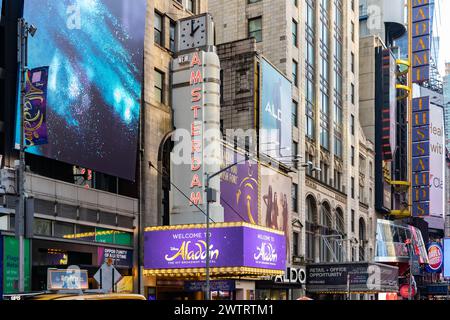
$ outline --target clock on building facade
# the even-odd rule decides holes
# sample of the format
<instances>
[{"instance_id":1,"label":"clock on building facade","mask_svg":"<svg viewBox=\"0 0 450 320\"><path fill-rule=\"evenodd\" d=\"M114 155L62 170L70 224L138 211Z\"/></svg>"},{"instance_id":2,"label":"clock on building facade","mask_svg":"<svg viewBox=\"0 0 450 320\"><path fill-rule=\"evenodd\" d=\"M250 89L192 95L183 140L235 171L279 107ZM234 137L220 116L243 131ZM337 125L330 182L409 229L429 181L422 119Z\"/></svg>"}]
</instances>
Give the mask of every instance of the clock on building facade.
<instances>
[{"instance_id":1,"label":"clock on building facade","mask_svg":"<svg viewBox=\"0 0 450 320\"><path fill-rule=\"evenodd\" d=\"M177 45L176 50L177 52L189 50L214 45L214 27L211 15L206 13L205 14L189 17L178 21L177 34Z\"/></svg>"}]
</instances>

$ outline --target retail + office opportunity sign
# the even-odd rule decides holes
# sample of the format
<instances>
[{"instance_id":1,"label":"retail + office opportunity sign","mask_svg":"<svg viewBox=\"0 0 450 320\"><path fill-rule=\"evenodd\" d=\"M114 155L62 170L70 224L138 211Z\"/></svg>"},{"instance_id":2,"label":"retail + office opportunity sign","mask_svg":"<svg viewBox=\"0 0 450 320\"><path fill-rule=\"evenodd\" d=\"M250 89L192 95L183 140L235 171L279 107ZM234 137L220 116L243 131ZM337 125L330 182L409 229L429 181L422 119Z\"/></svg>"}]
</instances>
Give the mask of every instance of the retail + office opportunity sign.
<instances>
[{"instance_id":1,"label":"retail + office opportunity sign","mask_svg":"<svg viewBox=\"0 0 450 320\"><path fill-rule=\"evenodd\" d=\"M238 226L234 224L221 224L213 225L210 230L210 245L208 251L206 245L206 232L204 225L189 225L169 227L155 227L146 229L144 239L144 269L170 269L205 268L207 251L210 254L210 267L247 267L276 270L286 270L286 244L283 232L253 226L249 224L242 223Z\"/></svg>"}]
</instances>

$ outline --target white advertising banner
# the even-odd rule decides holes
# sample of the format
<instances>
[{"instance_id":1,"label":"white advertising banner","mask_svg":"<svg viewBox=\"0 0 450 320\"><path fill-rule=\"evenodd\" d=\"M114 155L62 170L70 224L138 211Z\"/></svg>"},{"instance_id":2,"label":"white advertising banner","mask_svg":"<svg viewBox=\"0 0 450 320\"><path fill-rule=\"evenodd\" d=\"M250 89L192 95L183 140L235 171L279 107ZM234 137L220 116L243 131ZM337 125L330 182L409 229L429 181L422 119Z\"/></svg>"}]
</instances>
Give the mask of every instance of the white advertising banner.
<instances>
[{"instance_id":1,"label":"white advertising banner","mask_svg":"<svg viewBox=\"0 0 450 320\"><path fill-rule=\"evenodd\" d=\"M444 217L444 204L445 186L444 182L445 178L444 176L445 168L445 144L443 108L434 104L430 104L430 216L435 217L442 218L442 224Z\"/></svg>"}]
</instances>

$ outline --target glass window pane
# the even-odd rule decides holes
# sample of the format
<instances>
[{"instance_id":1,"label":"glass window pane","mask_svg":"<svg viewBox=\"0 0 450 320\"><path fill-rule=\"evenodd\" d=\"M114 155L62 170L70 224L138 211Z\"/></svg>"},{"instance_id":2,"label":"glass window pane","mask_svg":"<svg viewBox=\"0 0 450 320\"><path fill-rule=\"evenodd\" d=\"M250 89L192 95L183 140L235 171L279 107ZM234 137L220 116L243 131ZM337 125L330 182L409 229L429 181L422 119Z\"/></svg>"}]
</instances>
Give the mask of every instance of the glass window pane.
<instances>
[{"instance_id":1,"label":"glass window pane","mask_svg":"<svg viewBox=\"0 0 450 320\"><path fill-rule=\"evenodd\" d=\"M35 235L48 236L52 236L52 222L49 220L47 220L35 218L34 221L34 227L33 225Z\"/></svg>"},{"instance_id":2,"label":"glass window pane","mask_svg":"<svg viewBox=\"0 0 450 320\"><path fill-rule=\"evenodd\" d=\"M54 223L54 235L55 237L66 238L73 238L74 234L74 224L70 223L60 222L58 221Z\"/></svg>"}]
</instances>

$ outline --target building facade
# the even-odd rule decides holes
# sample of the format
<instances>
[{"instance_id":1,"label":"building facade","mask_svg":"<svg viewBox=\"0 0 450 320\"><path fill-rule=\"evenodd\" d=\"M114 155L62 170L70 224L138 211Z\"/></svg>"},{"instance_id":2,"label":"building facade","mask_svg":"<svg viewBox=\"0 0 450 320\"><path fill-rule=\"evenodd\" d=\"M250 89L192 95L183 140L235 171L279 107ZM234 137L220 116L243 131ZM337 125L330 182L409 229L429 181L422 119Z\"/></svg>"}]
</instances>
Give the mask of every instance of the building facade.
<instances>
[{"instance_id":1,"label":"building facade","mask_svg":"<svg viewBox=\"0 0 450 320\"><path fill-rule=\"evenodd\" d=\"M189 16L206 12L207 0L159 0L147 2L148 14L147 18L144 66L145 71L144 86L144 102L141 123L141 177L141 198L142 214L141 229L142 235L145 227L170 224L169 213L169 200L170 176L162 174L169 165L169 158L164 156L170 152L169 146L171 139L170 134L174 130L171 89L171 64L175 49L175 32L177 20ZM156 279L151 277L144 277L139 291L145 293L148 287L156 287ZM143 235L141 239L140 253L143 261ZM156 167L149 167L150 162Z\"/></svg>"}]
</instances>

